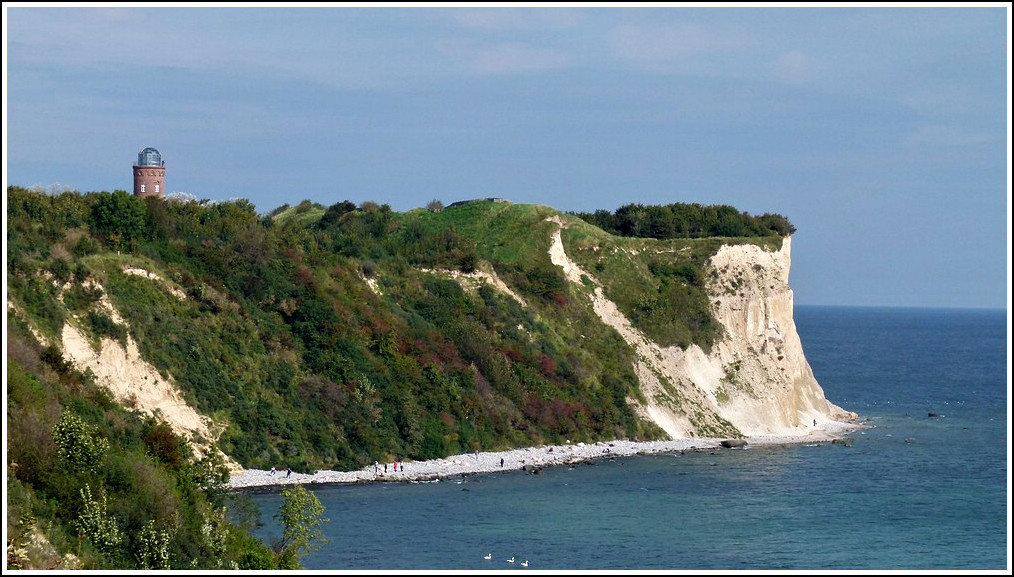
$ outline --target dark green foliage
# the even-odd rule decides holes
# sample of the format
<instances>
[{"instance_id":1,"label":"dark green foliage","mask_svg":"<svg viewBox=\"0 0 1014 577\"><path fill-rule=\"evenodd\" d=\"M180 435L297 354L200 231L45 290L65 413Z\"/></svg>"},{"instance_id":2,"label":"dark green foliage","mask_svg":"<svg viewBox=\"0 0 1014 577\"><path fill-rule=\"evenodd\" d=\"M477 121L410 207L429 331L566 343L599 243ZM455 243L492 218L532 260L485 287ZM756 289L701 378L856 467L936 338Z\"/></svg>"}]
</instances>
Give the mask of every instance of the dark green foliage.
<instances>
[{"instance_id":1,"label":"dark green foliage","mask_svg":"<svg viewBox=\"0 0 1014 577\"><path fill-rule=\"evenodd\" d=\"M50 261L49 267L49 271L54 279L61 284L67 283L71 278L72 273L70 265L64 258L55 258Z\"/></svg>"},{"instance_id":2,"label":"dark green foliage","mask_svg":"<svg viewBox=\"0 0 1014 577\"><path fill-rule=\"evenodd\" d=\"M243 570L269 570L278 569L277 563L274 556L270 551L251 547L242 556L238 562L238 569Z\"/></svg>"},{"instance_id":3,"label":"dark green foliage","mask_svg":"<svg viewBox=\"0 0 1014 577\"><path fill-rule=\"evenodd\" d=\"M117 324L108 316L104 314L89 310L86 315L88 326L91 332L101 337L108 337L118 342L122 345L126 346L126 329L122 326Z\"/></svg>"},{"instance_id":4,"label":"dark green foliage","mask_svg":"<svg viewBox=\"0 0 1014 577\"><path fill-rule=\"evenodd\" d=\"M326 229L338 223L340 218L345 214L352 212L356 210L356 205L350 201L346 200L339 203L334 204L327 209L315 226L320 229Z\"/></svg>"},{"instance_id":5,"label":"dark green foliage","mask_svg":"<svg viewBox=\"0 0 1014 577\"><path fill-rule=\"evenodd\" d=\"M146 211L144 202L122 190L118 190L111 193L100 193L91 208L90 217L90 224L94 233L104 239L109 246L118 249L130 247L141 238L145 231L146 219Z\"/></svg>"},{"instance_id":6,"label":"dark green foliage","mask_svg":"<svg viewBox=\"0 0 1014 577\"><path fill-rule=\"evenodd\" d=\"M525 271L523 278L518 284L524 290L560 306L566 302L566 282L559 268L542 261L536 266Z\"/></svg>"},{"instance_id":7,"label":"dark green foliage","mask_svg":"<svg viewBox=\"0 0 1014 577\"><path fill-rule=\"evenodd\" d=\"M727 205L701 205L697 203L675 203L667 205L656 205L628 204L620 207L613 214L601 209L590 213L571 213L609 233L623 236L662 239L719 237L790 236L796 230L786 218L780 215L767 213L755 217Z\"/></svg>"},{"instance_id":8,"label":"dark green foliage","mask_svg":"<svg viewBox=\"0 0 1014 577\"><path fill-rule=\"evenodd\" d=\"M38 327L48 334L53 335L59 334L67 316L65 309L59 302L58 289L53 284L38 276L25 276L10 274L8 278L8 291L13 301L24 307L26 314L34 320Z\"/></svg>"},{"instance_id":9,"label":"dark green foliage","mask_svg":"<svg viewBox=\"0 0 1014 577\"><path fill-rule=\"evenodd\" d=\"M93 286L87 286L79 284L74 284L69 290L65 291L63 297L64 303L69 310L77 313L86 311L102 297L103 293L100 288Z\"/></svg>"},{"instance_id":10,"label":"dark green foliage","mask_svg":"<svg viewBox=\"0 0 1014 577\"><path fill-rule=\"evenodd\" d=\"M145 419L141 432L141 438L150 455L159 462L175 470L180 469L191 455L191 450L186 440L176 435L168 424L153 418Z\"/></svg>"}]
</instances>

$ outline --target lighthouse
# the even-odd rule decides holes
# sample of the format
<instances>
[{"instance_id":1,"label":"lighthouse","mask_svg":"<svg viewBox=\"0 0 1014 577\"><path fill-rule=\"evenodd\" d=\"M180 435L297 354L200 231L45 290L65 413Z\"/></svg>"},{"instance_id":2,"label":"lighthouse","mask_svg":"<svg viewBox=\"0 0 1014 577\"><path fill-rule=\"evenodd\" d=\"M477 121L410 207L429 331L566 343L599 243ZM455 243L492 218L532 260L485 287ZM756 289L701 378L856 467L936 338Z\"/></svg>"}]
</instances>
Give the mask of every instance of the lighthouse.
<instances>
[{"instance_id":1,"label":"lighthouse","mask_svg":"<svg viewBox=\"0 0 1014 577\"><path fill-rule=\"evenodd\" d=\"M137 163L133 167L134 195L138 197L154 196L160 198L164 197L165 164L158 150L147 146L138 153Z\"/></svg>"}]
</instances>

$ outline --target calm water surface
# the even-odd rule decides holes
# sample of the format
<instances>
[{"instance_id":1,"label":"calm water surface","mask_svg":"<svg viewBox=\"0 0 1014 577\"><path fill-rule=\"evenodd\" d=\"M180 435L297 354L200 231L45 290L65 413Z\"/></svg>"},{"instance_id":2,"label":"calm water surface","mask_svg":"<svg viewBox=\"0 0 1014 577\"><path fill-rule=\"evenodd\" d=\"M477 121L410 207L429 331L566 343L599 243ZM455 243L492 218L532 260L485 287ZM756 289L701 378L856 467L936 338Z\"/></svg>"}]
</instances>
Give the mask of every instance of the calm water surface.
<instances>
[{"instance_id":1,"label":"calm water surface","mask_svg":"<svg viewBox=\"0 0 1014 577\"><path fill-rule=\"evenodd\" d=\"M795 318L805 354L828 399L861 415L873 428L852 435L852 446L821 444L619 458L545 470L541 475L513 472L428 483L312 487L331 521L324 530L332 542L301 560L307 569L362 570L527 570L537 570L1000 570L1009 569L1009 395L1006 311L796 307ZM258 533L267 543L281 534L273 518L282 500L276 492L253 493L265 524Z\"/></svg>"}]
</instances>

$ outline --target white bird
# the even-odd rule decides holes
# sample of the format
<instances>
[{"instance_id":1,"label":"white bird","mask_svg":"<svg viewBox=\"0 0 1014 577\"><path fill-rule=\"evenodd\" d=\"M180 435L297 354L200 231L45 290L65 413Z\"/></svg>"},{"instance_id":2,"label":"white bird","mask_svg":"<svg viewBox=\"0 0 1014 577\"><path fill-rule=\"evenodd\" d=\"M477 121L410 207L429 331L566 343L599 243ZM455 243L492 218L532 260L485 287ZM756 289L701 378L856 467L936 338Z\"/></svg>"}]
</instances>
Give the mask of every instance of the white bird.
<instances>
[{"instance_id":1,"label":"white bird","mask_svg":"<svg viewBox=\"0 0 1014 577\"><path fill-rule=\"evenodd\" d=\"M513 564L515 562L515 558L512 556L511 558L506 561Z\"/></svg>"},{"instance_id":2,"label":"white bird","mask_svg":"<svg viewBox=\"0 0 1014 577\"><path fill-rule=\"evenodd\" d=\"M526 560L521 563L521 566L527 567L528 565L528 561Z\"/></svg>"},{"instance_id":3,"label":"white bird","mask_svg":"<svg viewBox=\"0 0 1014 577\"><path fill-rule=\"evenodd\" d=\"M483 559L490 560L491 558L491 553L489 553L483 557L485 558Z\"/></svg>"}]
</instances>

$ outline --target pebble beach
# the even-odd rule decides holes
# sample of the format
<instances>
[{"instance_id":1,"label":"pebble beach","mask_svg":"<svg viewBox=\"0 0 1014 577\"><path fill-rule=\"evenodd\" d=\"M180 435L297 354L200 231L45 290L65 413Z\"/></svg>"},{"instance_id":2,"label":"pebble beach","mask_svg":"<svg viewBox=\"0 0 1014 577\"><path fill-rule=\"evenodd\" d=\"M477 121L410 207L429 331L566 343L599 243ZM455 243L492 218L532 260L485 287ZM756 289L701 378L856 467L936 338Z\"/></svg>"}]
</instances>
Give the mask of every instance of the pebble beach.
<instances>
[{"instance_id":1,"label":"pebble beach","mask_svg":"<svg viewBox=\"0 0 1014 577\"><path fill-rule=\"evenodd\" d=\"M466 453L433 460L400 462L396 472L393 462L374 464L355 471L320 470L313 473L290 472L282 463L274 470L247 469L232 475L227 485L229 489L241 489L302 484L368 483L379 482L424 482L476 474L525 469L535 473L546 467L572 464L590 460L640 454L655 454L710 450L742 450L724 448L720 438L688 438L666 441L640 441L618 440L593 443L575 443L525 448L503 451ZM746 447L761 445L830 442L859 427L853 423L830 421L819 425L804 435L779 435L746 437Z\"/></svg>"}]
</instances>

